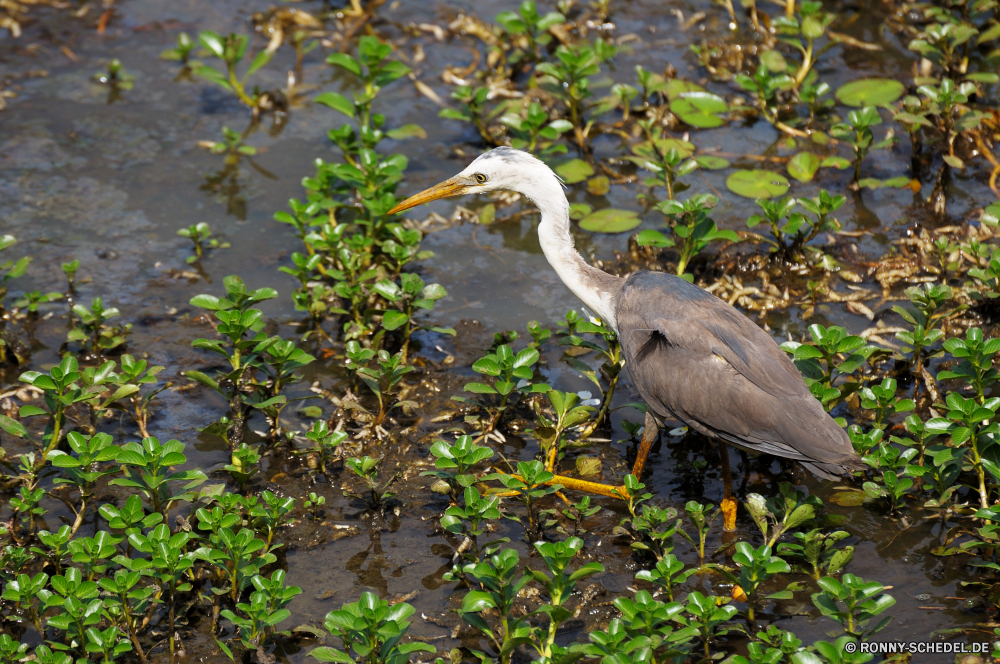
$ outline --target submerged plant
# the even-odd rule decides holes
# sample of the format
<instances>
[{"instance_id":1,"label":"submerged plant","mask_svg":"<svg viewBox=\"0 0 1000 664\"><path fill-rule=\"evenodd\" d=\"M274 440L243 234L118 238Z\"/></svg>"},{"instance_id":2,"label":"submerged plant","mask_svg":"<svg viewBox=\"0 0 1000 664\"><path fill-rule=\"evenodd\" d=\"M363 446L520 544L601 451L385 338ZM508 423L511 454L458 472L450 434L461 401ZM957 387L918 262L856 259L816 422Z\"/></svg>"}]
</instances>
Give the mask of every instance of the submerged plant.
<instances>
[{"instance_id":1,"label":"submerged plant","mask_svg":"<svg viewBox=\"0 0 1000 664\"><path fill-rule=\"evenodd\" d=\"M270 61L272 53L266 49L259 51L254 57L242 77L237 76L236 69L245 56L249 43L249 37L232 33L226 36L211 31L202 31L198 38L200 44L213 56L221 60L225 67L224 73L209 65L201 65L194 68L195 74L233 93L243 103L252 109L257 109L261 96L256 88L248 92L246 85L249 78Z\"/></svg>"},{"instance_id":2,"label":"submerged plant","mask_svg":"<svg viewBox=\"0 0 1000 664\"><path fill-rule=\"evenodd\" d=\"M677 242L654 230L642 231L637 238L639 246L653 246L662 248L678 246L679 256L677 261L676 274L690 281L694 277L685 271L693 258L712 242L718 240L739 241L737 234L730 230L719 230L708 212L718 204L718 198L710 194L702 194L691 197L682 203L674 200L664 201L656 206L659 211L665 215L670 222L673 235L678 238Z\"/></svg>"}]
</instances>

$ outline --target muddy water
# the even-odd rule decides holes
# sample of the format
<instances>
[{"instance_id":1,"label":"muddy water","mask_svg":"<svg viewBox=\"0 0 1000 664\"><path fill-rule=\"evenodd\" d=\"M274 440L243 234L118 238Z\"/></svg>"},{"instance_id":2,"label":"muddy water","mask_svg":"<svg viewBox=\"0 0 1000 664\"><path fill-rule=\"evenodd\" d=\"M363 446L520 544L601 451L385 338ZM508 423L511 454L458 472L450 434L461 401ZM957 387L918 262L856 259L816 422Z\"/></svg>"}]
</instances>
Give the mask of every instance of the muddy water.
<instances>
[{"instance_id":1,"label":"muddy water","mask_svg":"<svg viewBox=\"0 0 1000 664\"><path fill-rule=\"evenodd\" d=\"M276 136L259 130L247 140L261 152L235 173L224 173L222 158L197 147L198 140L217 140L225 125L242 131L248 115L233 99L202 80L178 80L179 65L158 59L180 31L249 32L249 14L268 8L268 2L121 0L105 35L95 33L94 15L81 21L43 7L32 10L38 21L17 41L0 31L0 74L16 76L16 97L0 115L0 233L13 233L35 261L18 289L62 290L59 262L80 259L81 300L102 296L136 326L128 348L168 367L162 378L184 385L180 371L212 367L212 359L190 349L191 340L211 334L211 328L187 302L196 293L220 293L222 276L239 273L250 287L275 286L281 296L262 306L275 331L291 337L297 317L288 298L296 283L277 270L301 244L286 228L271 219L290 197L302 198L301 178L311 174L314 158L335 159L325 133L342 120L334 110L306 104L292 108L288 125ZM305 481L299 461L280 455L265 457L265 486L298 497L315 490L328 499L322 522L300 519L284 538L288 582L303 588L286 626L321 623L324 614L369 588L386 597L405 596L418 610L412 631L445 651L460 642L475 647L471 634L459 631L453 585L440 580L453 551L436 527L446 503L420 478L441 412L471 374L467 367L497 330L520 329L533 318L550 327L578 304L549 268L540 252L531 215L491 227L462 224L430 235L424 245L437 254L419 267L425 279L442 283L450 293L434 314L437 323L458 327L458 339L431 338L418 355L434 363L453 356L452 370L427 374L444 385L441 398L422 402L422 419L401 435L399 448L387 450L387 472L397 465L407 473L398 486L399 514L373 520L358 502L342 496L340 470L314 486ZM926 639L933 630L982 623L987 615L966 607L959 582L968 575L959 563L929 555L942 533L942 523L916 510L896 520L878 511L829 505L829 514L851 532L856 554L849 571L893 586L895 619L884 635L904 641ZM726 31L722 12L708 2L613 1L614 36L632 35L603 84L633 81L636 63L660 72L668 61L682 76L699 82L705 76L687 47ZM455 147L475 155L480 149L469 126L437 118L438 107L404 79L386 89L376 104L391 126L415 121L427 128L428 139L383 144L384 151L403 152L411 162L401 193L411 193L459 171L469 160L454 156ZM382 8L376 29L410 56L419 44L427 54L416 74L446 99L450 89L438 77L445 65L470 62L472 42L407 36L405 24L445 23L460 11L479 12L487 19L516 2L403 2ZM722 493L717 454L702 438L665 438L646 479L659 504L681 509L688 499L719 501ZM225 481L226 445L197 431L225 410L221 400L200 390L163 392L151 430L160 438L186 441L190 463ZM913 60L897 37L871 18L880 6L862 1L843 8L849 24L839 29L884 48L862 58L839 47L824 57L818 73L833 86L867 75L907 77ZM587 554L608 568L596 581L607 591L565 634L568 640L608 618L610 599L632 586L636 563L608 533L625 514L617 502L599 501L605 509L588 523ZM858 248L875 256L913 220L919 193L886 189L850 196L838 215L847 230L866 230ZM699 132L692 137L701 152L789 155L770 126L762 122ZM794 466L767 458L736 463L742 491L773 495L779 478L827 500L835 485L818 481ZM833 629L802 594L773 608L778 624L810 643ZM713 191L723 199L714 217L722 228L741 228L753 204L727 192L721 170L691 177L692 192ZM199 276L184 262L191 248L176 230L203 220L232 247L212 253ZM621 418L640 419L634 409L616 410L609 441L590 451L603 457L607 482L627 471ZM66 331L61 307L52 306L53 316L38 325L34 366L54 364ZM957 221L988 199L984 183L970 179L952 184L948 209ZM900 144L865 161L868 174L885 178L907 172L910 148L904 133ZM90 77L115 56L135 78L135 87L114 98ZM609 259L627 247L627 235L591 235L578 230L578 243L592 258ZM593 198L580 185L570 192L571 201L639 210L633 186L613 186L607 198ZM348 90L315 50L305 57L305 81L329 90ZM586 383L560 363L558 348L545 351L547 380L561 389L587 389ZM815 183L793 185L792 195L811 196L821 187L842 192L851 175L825 170ZM284 48L261 74L261 87L281 87L293 60ZM336 392L343 388L335 360L310 366L309 379ZM859 330L869 323L832 305L809 322L838 322ZM778 336L800 335L806 326L793 314L769 319ZM310 640L278 644L278 658L301 663ZM525 459L537 450L533 441L511 438L501 452ZM187 649L189 657L218 657L201 631ZM606 135L594 147L601 158L622 153L620 139ZM687 32L679 29L676 11L710 15ZM475 201L449 200L429 207L447 218L458 204L474 207ZM616 406L639 399L627 380L616 395ZM520 527L501 524L502 533L518 543ZM738 536L754 536L754 525L743 517ZM707 577L691 583L724 594ZM677 550L688 563L696 559L683 541ZM58 528L58 505L52 505L48 526ZM643 216L647 229L660 224L655 212ZM710 83L712 90L732 96L734 89ZM322 4L304 1L300 7L318 13ZM17 381L14 371L4 376L4 386ZM708 549L722 544L716 531Z\"/></svg>"}]
</instances>

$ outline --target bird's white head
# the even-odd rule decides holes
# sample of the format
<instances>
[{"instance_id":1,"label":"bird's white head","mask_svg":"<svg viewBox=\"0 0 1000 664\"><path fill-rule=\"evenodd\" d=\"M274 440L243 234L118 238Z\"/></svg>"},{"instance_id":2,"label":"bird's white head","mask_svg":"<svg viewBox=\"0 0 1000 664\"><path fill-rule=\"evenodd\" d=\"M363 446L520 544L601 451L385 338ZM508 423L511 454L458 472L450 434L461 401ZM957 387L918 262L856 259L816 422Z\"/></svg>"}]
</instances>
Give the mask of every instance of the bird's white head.
<instances>
[{"instance_id":1,"label":"bird's white head","mask_svg":"<svg viewBox=\"0 0 1000 664\"><path fill-rule=\"evenodd\" d=\"M569 289L595 313L615 328L615 296L621 289L621 280L588 265L574 248L570 227L568 203L560 180L550 168L530 154L507 147L499 147L481 155L459 174L396 205L388 214L394 214L440 198L500 190L516 191L533 201L541 213L541 220L538 226L539 243L546 258Z\"/></svg>"},{"instance_id":2,"label":"bird's white head","mask_svg":"<svg viewBox=\"0 0 1000 664\"><path fill-rule=\"evenodd\" d=\"M390 210L391 215L441 198L501 190L507 190L520 192L535 200L533 194L540 184L554 185L558 188L558 179L549 167L529 153L507 147L498 147L481 155L460 173L445 181L413 196L400 203Z\"/></svg>"}]
</instances>

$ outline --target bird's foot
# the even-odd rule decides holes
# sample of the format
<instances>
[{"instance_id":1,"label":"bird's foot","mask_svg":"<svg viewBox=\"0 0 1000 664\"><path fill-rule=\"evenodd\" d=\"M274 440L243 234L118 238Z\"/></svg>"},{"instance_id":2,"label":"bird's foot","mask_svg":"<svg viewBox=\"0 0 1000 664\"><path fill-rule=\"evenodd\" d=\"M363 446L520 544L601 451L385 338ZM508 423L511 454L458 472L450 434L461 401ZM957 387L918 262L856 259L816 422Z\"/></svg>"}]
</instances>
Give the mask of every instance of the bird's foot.
<instances>
[{"instance_id":1,"label":"bird's foot","mask_svg":"<svg viewBox=\"0 0 1000 664\"><path fill-rule=\"evenodd\" d=\"M723 516L723 524L725 532L731 532L735 530L736 526L737 507L738 505L737 501L731 497L725 497L721 502L721 509Z\"/></svg>"}]
</instances>

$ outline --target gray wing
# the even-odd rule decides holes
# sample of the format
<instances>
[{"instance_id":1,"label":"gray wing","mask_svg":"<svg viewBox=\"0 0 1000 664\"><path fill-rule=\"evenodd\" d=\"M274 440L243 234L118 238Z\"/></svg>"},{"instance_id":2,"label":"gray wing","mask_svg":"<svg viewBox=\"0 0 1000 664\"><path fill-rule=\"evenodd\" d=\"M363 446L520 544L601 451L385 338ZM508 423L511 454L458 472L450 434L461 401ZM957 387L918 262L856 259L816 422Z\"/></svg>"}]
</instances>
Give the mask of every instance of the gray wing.
<instances>
[{"instance_id":1,"label":"gray wing","mask_svg":"<svg viewBox=\"0 0 1000 664\"><path fill-rule=\"evenodd\" d=\"M828 478L862 466L844 430L835 423L809 391L796 367L769 335L735 309L701 289L671 275L643 271L627 278L615 309L618 329L629 373L643 398L658 415L676 417L697 431L747 449L797 460L817 475Z\"/></svg>"}]
</instances>

